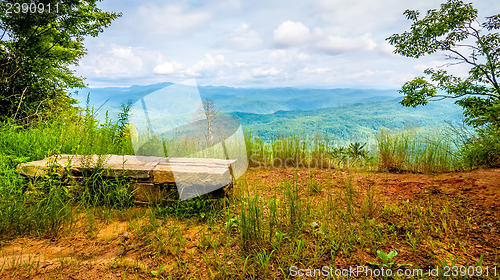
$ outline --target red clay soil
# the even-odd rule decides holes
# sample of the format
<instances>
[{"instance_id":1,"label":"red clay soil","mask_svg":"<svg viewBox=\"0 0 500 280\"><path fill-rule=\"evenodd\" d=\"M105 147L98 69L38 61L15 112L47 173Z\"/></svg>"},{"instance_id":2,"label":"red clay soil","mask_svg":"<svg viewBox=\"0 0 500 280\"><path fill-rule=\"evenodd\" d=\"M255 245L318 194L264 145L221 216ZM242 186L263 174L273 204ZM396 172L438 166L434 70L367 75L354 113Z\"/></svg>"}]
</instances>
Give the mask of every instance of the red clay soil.
<instances>
[{"instance_id":1,"label":"red clay soil","mask_svg":"<svg viewBox=\"0 0 500 280\"><path fill-rule=\"evenodd\" d=\"M356 185L363 187L375 187L381 198L393 201L402 201L428 197L429 194L441 196L465 196L470 209L478 210L475 215L482 215L481 221L491 225L488 229L478 226L477 233L472 244L480 251L488 250L498 254L500 245L499 223L500 219L499 211L500 207L500 169L490 169L432 175L426 174L401 174L342 171L338 170L325 170L263 169L259 170L248 170L245 176L249 181L260 181L265 190L261 196L273 196L273 186L279 184L285 179L296 179L303 183L309 178L334 186L348 179ZM70 233L55 240L28 238L20 238L1 242L2 252L0 264L5 263L5 267L0 274L0 279L122 279L124 273L120 267L146 265L153 262L149 256L138 251L123 258L124 250L121 245L127 238L127 221L112 221L104 227L97 229L98 233L90 239L81 233ZM23 274L18 274L15 269L5 269L11 264L21 265L34 262L29 259L38 257L40 261L37 274L26 274L26 268L22 268ZM203 260L194 261L187 266L198 266ZM151 278L154 276L142 274L137 279ZM63 259L70 263L63 265Z\"/></svg>"},{"instance_id":2,"label":"red clay soil","mask_svg":"<svg viewBox=\"0 0 500 280\"><path fill-rule=\"evenodd\" d=\"M383 190L382 194L392 199L408 199L421 198L425 196L429 193L436 194L440 193L451 196L460 194L468 197L475 206L494 212L499 210L500 202L499 198L500 192L500 169L483 169L470 172L458 172L437 174L391 173L351 172L336 170L317 170L273 169L263 170L247 170L247 177L256 179L264 184L272 186L280 183L287 178L291 180L296 177L300 183L309 177L321 182L329 182L334 184L349 179L356 185L377 186L377 190Z\"/></svg>"},{"instance_id":3,"label":"red clay soil","mask_svg":"<svg viewBox=\"0 0 500 280\"><path fill-rule=\"evenodd\" d=\"M381 202L385 201L393 203L398 201L403 203L421 200L433 199L453 201L458 199L466 203L465 216L470 217L472 222L472 231L466 236L470 254L478 260L482 253L487 252L493 258L484 264L499 266L498 260L500 252L500 169L484 169L467 172L458 172L437 174L391 173L340 171L342 170L317 170L270 169L266 170L249 170L246 176L260 182L265 185L270 185L268 194L264 191L261 195L266 197L274 195L272 186L280 183L285 178L292 180L297 179L299 186L305 186L308 178L332 185L330 192L342 191L342 187L336 189L336 186L345 186L345 181L350 181L360 194L372 186L377 194L377 199ZM409 261L418 262L424 264L427 260L418 261L411 257ZM401 253L398 257L403 257Z\"/></svg>"}]
</instances>

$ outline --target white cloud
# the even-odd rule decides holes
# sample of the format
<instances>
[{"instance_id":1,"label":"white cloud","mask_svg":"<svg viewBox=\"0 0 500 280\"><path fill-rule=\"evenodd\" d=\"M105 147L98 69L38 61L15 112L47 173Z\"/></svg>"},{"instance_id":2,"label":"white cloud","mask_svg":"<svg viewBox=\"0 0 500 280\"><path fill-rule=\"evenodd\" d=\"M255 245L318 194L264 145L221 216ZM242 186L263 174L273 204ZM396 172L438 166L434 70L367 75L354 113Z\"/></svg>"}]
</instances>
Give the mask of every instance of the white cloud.
<instances>
[{"instance_id":1,"label":"white cloud","mask_svg":"<svg viewBox=\"0 0 500 280\"><path fill-rule=\"evenodd\" d=\"M224 39L218 45L225 46L223 47L228 47L240 49L251 49L257 47L262 43L262 39L258 32L250 28L249 24L242 24L224 37Z\"/></svg>"},{"instance_id":2,"label":"white cloud","mask_svg":"<svg viewBox=\"0 0 500 280\"><path fill-rule=\"evenodd\" d=\"M283 49L279 49L277 50L273 50L273 51L269 53L268 57L271 59L278 58L278 59L287 56L288 52L288 50Z\"/></svg>"},{"instance_id":3,"label":"white cloud","mask_svg":"<svg viewBox=\"0 0 500 280\"><path fill-rule=\"evenodd\" d=\"M369 69L366 70L352 74L351 77L354 78L358 79L359 78L368 78L384 76L390 75L394 73L394 71L390 70L368 70Z\"/></svg>"},{"instance_id":4,"label":"white cloud","mask_svg":"<svg viewBox=\"0 0 500 280\"><path fill-rule=\"evenodd\" d=\"M301 52L296 49L275 49L277 50L273 50L267 54L267 62L276 63L291 63L296 65L302 63L311 59L313 57L309 54L304 52Z\"/></svg>"},{"instance_id":5,"label":"white cloud","mask_svg":"<svg viewBox=\"0 0 500 280\"><path fill-rule=\"evenodd\" d=\"M166 75L175 73L177 71L182 68L182 64L179 63L174 61L175 62L173 62L166 61L156 66L153 70L154 73L159 74L164 74Z\"/></svg>"},{"instance_id":6,"label":"white cloud","mask_svg":"<svg viewBox=\"0 0 500 280\"><path fill-rule=\"evenodd\" d=\"M446 71L450 74L456 76L464 78L468 76L470 71L469 65L463 63L456 65L458 61L454 60L431 60L430 61L431 57L427 57L428 61L424 63L420 63L416 64L413 68L419 72L418 74L419 76L423 75L423 71L429 68L438 69L442 69Z\"/></svg>"},{"instance_id":7,"label":"white cloud","mask_svg":"<svg viewBox=\"0 0 500 280\"><path fill-rule=\"evenodd\" d=\"M412 79L415 76L405 71L397 72L391 69L365 69L365 70L352 73L344 77L344 79L348 80L352 83L356 83L359 85L374 87L389 88L396 88L400 87L405 82Z\"/></svg>"},{"instance_id":8,"label":"white cloud","mask_svg":"<svg viewBox=\"0 0 500 280\"><path fill-rule=\"evenodd\" d=\"M206 27L206 23L213 17L209 11L193 9L183 3L177 4L167 4L160 6L151 3L147 3L138 7L138 13L137 22L135 22L136 27L144 31L145 34L160 39L158 36L166 36L189 35L194 30L199 28Z\"/></svg>"},{"instance_id":9,"label":"white cloud","mask_svg":"<svg viewBox=\"0 0 500 280\"><path fill-rule=\"evenodd\" d=\"M398 55L394 53L395 49L395 47L390 44L386 41L383 42L383 43L379 45L379 48L382 54L388 55L391 56L398 56Z\"/></svg>"},{"instance_id":10,"label":"white cloud","mask_svg":"<svg viewBox=\"0 0 500 280\"><path fill-rule=\"evenodd\" d=\"M410 1L392 0L379 0L375 1L357 0L315 0L311 8L315 11L316 16L327 26L332 30L329 31L342 36L358 36L367 32L385 30L392 30L397 31L395 23L400 22L404 22L403 12L407 9L425 10L431 8L438 8L441 1L431 0Z\"/></svg>"},{"instance_id":11,"label":"white cloud","mask_svg":"<svg viewBox=\"0 0 500 280\"><path fill-rule=\"evenodd\" d=\"M280 24L278 28L274 30L273 37L274 43L279 46L295 46L304 44L308 42L311 38L311 33L308 27L306 27L303 23L290 21L289 20Z\"/></svg>"},{"instance_id":12,"label":"white cloud","mask_svg":"<svg viewBox=\"0 0 500 280\"><path fill-rule=\"evenodd\" d=\"M316 74L321 74L329 72L333 71L332 70L331 68L325 67L313 68L305 67L299 72L304 73L311 74L309 73Z\"/></svg>"},{"instance_id":13,"label":"white cloud","mask_svg":"<svg viewBox=\"0 0 500 280\"><path fill-rule=\"evenodd\" d=\"M318 50L323 51L329 54L337 54L352 51L374 51L377 47L377 43L371 39L371 34L364 34L363 36L357 37L344 37L329 35L321 40L318 41L315 46Z\"/></svg>"},{"instance_id":14,"label":"white cloud","mask_svg":"<svg viewBox=\"0 0 500 280\"><path fill-rule=\"evenodd\" d=\"M444 65L446 63L442 61L433 60L424 64L425 63L420 63L415 65L414 68L415 69L422 72L427 69L430 68L440 67Z\"/></svg>"},{"instance_id":15,"label":"white cloud","mask_svg":"<svg viewBox=\"0 0 500 280\"><path fill-rule=\"evenodd\" d=\"M98 53L93 53L83 59L80 64L81 69L85 76L100 78L125 78L149 74L148 73L149 66L158 63L162 56L159 53L150 51L142 48L135 48L128 46L111 45L111 46L102 45L98 48L102 51Z\"/></svg>"},{"instance_id":16,"label":"white cloud","mask_svg":"<svg viewBox=\"0 0 500 280\"><path fill-rule=\"evenodd\" d=\"M285 21L274 31L273 38L275 44L279 47L289 47L306 46L315 51L323 52L328 54L335 55L347 52L370 52L378 49L381 52L386 52L390 50L390 46L383 45L379 47L377 43L372 38L372 33L366 33L360 36L348 37L331 34L322 29L317 27L311 32L309 28L300 22ZM274 56L280 55L283 53L275 52Z\"/></svg>"},{"instance_id":17,"label":"white cloud","mask_svg":"<svg viewBox=\"0 0 500 280\"><path fill-rule=\"evenodd\" d=\"M224 59L226 58L222 55L218 55L214 57L209 54L205 54L205 58L199 61L195 64L187 69L184 73L189 76L196 77L202 77L214 75L221 72L223 67L224 68L231 65Z\"/></svg>"},{"instance_id":18,"label":"white cloud","mask_svg":"<svg viewBox=\"0 0 500 280\"><path fill-rule=\"evenodd\" d=\"M273 76L278 75L281 71L275 68L276 67L272 67L270 68L256 68L252 70L252 76L255 77L262 77Z\"/></svg>"},{"instance_id":19,"label":"white cloud","mask_svg":"<svg viewBox=\"0 0 500 280\"><path fill-rule=\"evenodd\" d=\"M312 56L306 53L302 53L302 52L300 53L296 56L298 60L303 61L309 60L311 57Z\"/></svg>"}]
</instances>

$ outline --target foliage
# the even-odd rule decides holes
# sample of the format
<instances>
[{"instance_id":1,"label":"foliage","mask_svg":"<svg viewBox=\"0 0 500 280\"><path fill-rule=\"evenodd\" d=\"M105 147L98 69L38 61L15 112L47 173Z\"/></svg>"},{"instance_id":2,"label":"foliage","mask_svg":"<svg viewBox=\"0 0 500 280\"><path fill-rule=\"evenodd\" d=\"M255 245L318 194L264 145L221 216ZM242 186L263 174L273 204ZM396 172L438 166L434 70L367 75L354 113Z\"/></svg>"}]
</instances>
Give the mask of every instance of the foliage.
<instances>
[{"instance_id":1,"label":"foliage","mask_svg":"<svg viewBox=\"0 0 500 280\"><path fill-rule=\"evenodd\" d=\"M239 119L242 125L267 142L281 135L291 136L297 134L304 138L312 138L316 135L328 135L338 143L345 146L352 142L368 142L367 146L374 142L377 132L381 129L402 129L408 125L417 126L427 129L435 129L443 126L448 121L455 123L462 123L462 109L449 100L417 108L407 108L400 105L397 100L355 104L331 108L327 108L308 111L290 111L264 115L244 113L232 113L231 115Z\"/></svg>"},{"instance_id":2,"label":"foliage","mask_svg":"<svg viewBox=\"0 0 500 280\"><path fill-rule=\"evenodd\" d=\"M122 15L112 12L104 12L97 7L97 0L46 0L33 2L39 7L44 6L43 11L30 12L16 11L16 5L21 5L27 1L12 0L0 1L0 118L10 118L27 121L31 118L55 108L67 107L74 102L66 93L68 88L76 88L84 86L82 78L75 75L69 66L76 65L86 52L83 43L85 36L95 37L113 22L111 21ZM15 7L9 9L10 4ZM49 12L48 5L52 7Z\"/></svg>"},{"instance_id":3,"label":"foliage","mask_svg":"<svg viewBox=\"0 0 500 280\"><path fill-rule=\"evenodd\" d=\"M479 130L478 135L470 138L466 143L462 146L461 151L463 155L464 164L468 167L472 168L479 167L500 167L500 129L490 127L490 128Z\"/></svg>"},{"instance_id":4,"label":"foliage","mask_svg":"<svg viewBox=\"0 0 500 280\"><path fill-rule=\"evenodd\" d=\"M401 104L408 107L414 107L427 104L429 101L447 98L459 99L455 103L463 107L467 123L476 127L487 125L499 126L500 117L500 86L497 80L500 72L500 34L494 31L500 29L500 14L487 17L485 22L481 24L477 21L477 10L470 5L458 0L448 0L439 10L433 9L428 11L424 18L419 18L419 11L407 10L403 13L412 23L410 30L401 34L395 34L386 39L395 47L395 52L404 56L417 58L439 52L445 52L448 59L454 61L447 65L466 64L470 67L468 76L464 78L454 76L442 69L428 69L423 72L430 77L430 81L423 77L418 77L405 83L400 91L405 96Z\"/></svg>"},{"instance_id":5,"label":"foliage","mask_svg":"<svg viewBox=\"0 0 500 280\"><path fill-rule=\"evenodd\" d=\"M392 251L387 254L383 251L381 250L377 250L377 257L384 262L380 264L375 262L370 262L371 266L372 265L383 267L391 268L394 264L393 258L396 256L397 256L398 252L395 250Z\"/></svg>"},{"instance_id":6,"label":"foliage","mask_svg":"<svg viewBox=\"0 0 500 280\"><path fill-rule=\"evenodd\" d=\"M168 202L165 205L157 206L157 214L160 216L174 215L180 218L189 218L196 217L202 220L206 218L208 214L215 215L221 206L219 201L212 201L208 200L204 197L198 197L184 201Z\"/></svg>"}]
</instances>

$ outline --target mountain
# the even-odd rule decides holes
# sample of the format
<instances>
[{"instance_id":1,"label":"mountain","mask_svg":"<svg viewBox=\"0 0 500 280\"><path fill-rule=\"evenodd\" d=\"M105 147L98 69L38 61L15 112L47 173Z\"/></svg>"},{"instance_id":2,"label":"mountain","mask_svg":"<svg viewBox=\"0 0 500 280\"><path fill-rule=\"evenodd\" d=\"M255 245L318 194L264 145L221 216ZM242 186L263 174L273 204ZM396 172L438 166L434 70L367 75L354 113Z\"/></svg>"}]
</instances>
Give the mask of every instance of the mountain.
<instances>
[{"instance_id":1,"label":"mountain","mask_svg":"<svg viewBox=\"0 0 500 280\"><path fill-rule=\"evenodd\" d=\"M274 136L296 134L313 136L317 134L328 134L340 142L363 141L372 141L380 129L386 128L393 130L408 127L418 127L430 130L442 128L448 123L456 124L463 122L462 109L449 100L437 102L432 102L428 105L415 108L407 108L399 104L401 97L396 99L364 103L359 103L307 111L279 111L272 114L232 113L231 115L239 119L242 125L256 135L268 139Z\"/></svg>"},{"instance_id":2,"label":"mountain","mask_svg":"<svg viewBox=\"0 0 500 280\"><path fill-rule=\"evenodd\" d=\"M396 90L338 89L309 89L287 88L238 88L230 87L198 86L200 98L211 100L220 111L227 112L239 112L261 114L269 114L280 111L312 110L339 106L348 104L361 103L392 99L400 95ZM111 118L115 119L123 104L127 104L129 101L136 102L145 96L167 86L172 83L162 83L144 86L96 88L87 88L79 90L76 99L80 101L80 106L85 107L87 96L89 96L89 105L99 110L98 118L103 121L106 110Z\"/></svg>"},{"instance_id":3,"label":"mountain","mask_svg":"<svg viewBox=\"0 0 500 280\"><path fill-rule=\"evenodd\" d=\"M201 99L210 99L219 111L225 112L239 119L244 128L251 130L253 134L268 139L279 134L289 134L298 133L303 135L326 134L331 135L339 141L372 141L379 130L383 128L394 129L402 128L406 126L419 127L426 129L433 129L441 127L447 122L460 123L463 117L461 108L448 100L437 102L415 108L406 108L399 104L402 98L396 90L342 89L309 89L287 88L243 88L204 86L198 86ZM121 109L121 105L130 102L137 102L143 97L170 85L172 83L163 83L144 86L97 88L82 89L77 97L82 102L80 106L85 106L86 97L89 92L89 104L99 110L98 119L104 120L106 112L113 121Z\"/></svg>"}]
</instances>

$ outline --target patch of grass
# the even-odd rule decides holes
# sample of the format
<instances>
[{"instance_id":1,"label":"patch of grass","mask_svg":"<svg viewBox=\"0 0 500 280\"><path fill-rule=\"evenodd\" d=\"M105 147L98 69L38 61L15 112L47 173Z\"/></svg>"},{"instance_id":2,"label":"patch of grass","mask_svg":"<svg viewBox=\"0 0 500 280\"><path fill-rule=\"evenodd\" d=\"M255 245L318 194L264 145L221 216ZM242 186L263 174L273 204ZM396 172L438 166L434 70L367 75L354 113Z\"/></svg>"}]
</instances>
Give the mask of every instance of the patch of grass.
<instances>
[{"instance_id":1,"label":"patch of grass","mask_svg":"<svg viewBox=\"0 0 500 280\"><path fill-rule=\"evenodd\" d=\"M423 133L417 129L406 129L399 132L392 132L385 130L380 131L377 140L378 171L401 172L433 173L440 172L447 172L454 171L461 168L460 160L457 146L449 138L450 135L436 132L427 132Z\"/></svg>"}]
</instances>

